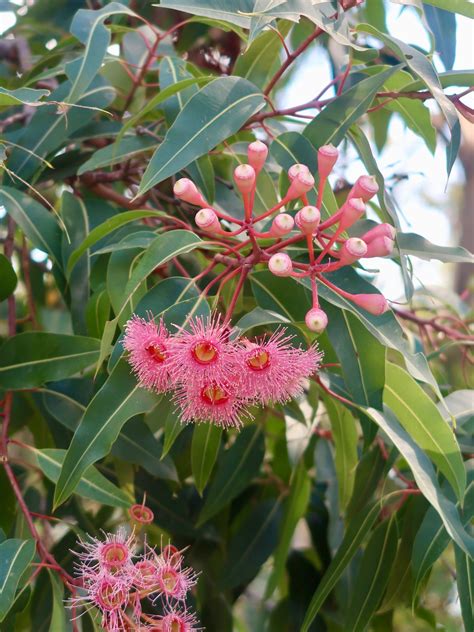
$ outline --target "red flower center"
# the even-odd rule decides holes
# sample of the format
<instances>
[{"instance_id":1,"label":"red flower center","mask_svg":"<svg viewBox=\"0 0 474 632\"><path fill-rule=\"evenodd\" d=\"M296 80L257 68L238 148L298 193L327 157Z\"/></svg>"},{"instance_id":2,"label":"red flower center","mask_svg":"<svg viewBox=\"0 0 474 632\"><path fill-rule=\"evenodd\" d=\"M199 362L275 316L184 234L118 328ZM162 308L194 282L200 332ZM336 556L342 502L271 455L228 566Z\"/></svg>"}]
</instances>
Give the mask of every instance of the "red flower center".
<instances>
[{"instance_id":1,"label":"red flower center","mask_svg":"<svg viewBox=\"0 0 474 632\"><path fill-rule=\"evenodd\" d=\"M249 355L247 359L247 364L249 368L255 371L260 371L266 369L270 364L270 356L268 352L262 348L258 348Z\"/></svg>"},{"instance_id":2,"label":"red flower center","mask_svg":"<svg viewBox=\"0 0 474 632\"><path fill-rule=\"evenodd\" d=\"M128 596L125 590L121 588L117 589L113 584L109 583L104 583L100 588L98 594L98 599L100 606L104 609L108 609L112 610L117 608L121 606L126 600Z\"/></svg>"},{"instance_id":3,"label":"red flower center","mask_svg":"<svg viewBox=\"0 0 474 632\"><path fill-rule=\"evenodd\" d=\"M161 363L165 361L167 357L165 346L161 343L150 343L145 348L148 353L156 362Z\"/></svg>"},{"instance_id":4,"label":"red flower center","mask_svg":"<svg viewBox=\"0 0 474 632\"><path fill-rule=\"evenodd\" d=\"M171 620L170 628L170 632L185 632L185 624L181 621L175 616L174 616L172 622Z\"/></svg>"},{"instance_id":5,"label":"red flower center","mask_svg":"<svg viewBox=\"0 0 474 632\"><path fill-rule=\"evenodd\" d=\"M141 504L135 504L130 507L129 512L132 519L137 522L144 524L150 524L154 520L154 515L151 509Z\"/></svg>"},{"instance_id":6,"label":"red flower center","mask_svg":"<svg viewBox=\"0 0 474 632\"><path fill-rule=\"evenodd\" d=\"M201 392L201 396L205 403L212 405L221 405L226 403L229 399L229 395L222 386L216 384L212 384L203 388Z\"/></svg>"},{"instance_id":7,"label":"red flower center","mask_svg":"<svg viewBox=\"0 0 474 632\"><path fill-rule=\"evenodd\" d=\"M161 576L161 581L163 588L166 592L172 592L176 588L178 581L177 575L175 571L170 568L170 569L164 571Z\"/></svg>"},{"instance_id":8,"label":"red flower center","mask_svg":"<svg viewBox=\"0 0 474 632\"><path fill-rule=\"evenodd\" d=\"M104 546L102 553L103 559L107 566L111 568L119 568L126 562L128 558L127 551L126 547L122 544L118 543L111 543Z\"/></svg>"},{"instance_id":9,"label":"red flower center","mask_svg":"<svg viewBox=\"0 0 474 632\"><path fill-rule=\"evenodd\" d=\"M209 364L213 362L217 359L218 355L217 349L215 345L206 341L198 343L193 347L192 352L193 358L199 363L204 365Z\"/></svg>"}]
</instances>

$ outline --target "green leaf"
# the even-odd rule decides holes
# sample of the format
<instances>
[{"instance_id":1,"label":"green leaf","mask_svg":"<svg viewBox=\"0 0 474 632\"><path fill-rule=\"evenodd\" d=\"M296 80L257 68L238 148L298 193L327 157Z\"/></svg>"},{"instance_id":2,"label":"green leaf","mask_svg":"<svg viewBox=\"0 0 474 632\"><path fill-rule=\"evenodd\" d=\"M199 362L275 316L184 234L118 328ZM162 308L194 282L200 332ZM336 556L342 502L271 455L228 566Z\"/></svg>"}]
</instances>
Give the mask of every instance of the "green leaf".
<instances>
[{"instance_id":1,"label":"green leaf","mask_svg":"<svg viewBox=\"0 0 474 632\"><path fill-rule=\"evenodd\" d=\"M44 96L48 96L51 92L49 90L41 89L21 88L14 90L9 90L3 87L0 87L0 107L8 107L20 104L27 104L36 103L41 100Z\"/></svg>"},{"instance_id":2,"label":"green leaf","mask_svg":"<svg viewBox=\"0 0 474 632\"><path fill-rule=\"evenodd\" d=\"M435 509L441 518L446 529L450 535L461 548L470 555L474 555L474 538L469 535L463 527L459 513L456 507L442 492L439 486L435 472L430 460L398 422L393 413L387 407L383 413L371 408L363 408L367 415L384 431L406 460L413 474L418 487L428 501Z\"/></svg>"},{"instance_id":3,"label":"green leaf","mask_svg":"<svg viewBox=\"0 0 474 632\"><path fill-rule=\"evenodd\" d=\"M246 29L250 27L250 18L248 14L254 10L254 0L234 0L230 3L223 0L161 0L159 6L163 8L167 8L192 14L194 16L202 16L231 23Z\"/></svg>"},{"instance_id":4,"label":"green leaf","mask_svg":"<svg viewBox=\"0 0 474 632\"><path fill-rule=\"evenodd\" d=\"M63 502L73 493L87 468L101 458L107 455L126 421L137 414L150 411L157 403L157 396L139 387L134 376L130 372L129 364L121 360L116 366L105 383L92 400L89 405L67 451L55 491L55 507L59 506Z\"/></svg>"},{"instance_id":5,"label":"green leaf","mask_svg":"<svg viewBox=\"0 0 474 632\"><path fill-rule=\"evenodd\" d=\"M359 82L325 107L323 111L314 118L305 128L303 134L312 144L317 149L323 145L331 143L337 145L342 141L350 126L358 120L369 108L376 94L382 87L387 79L400 69L400 66L396 66Z\"/></svg>"},{"instance_id":6,"label":"green leaf","mask_svg":"<svg viewBox=\"0 0 474 632\"><path fill-rule=\"evenodd\" d=\"M197 186L202 192L207 202L211 204L214 202L215 194L215 173L213 165L209 155L202 156L192 163L186 168L191 178Z\"/></svg>"},{"instance_id":7,"label":"green leaf","mask_svg":"<svg viewBox=\"0 0 474 632\"><path fill-rule=\"evenodd\" d=\"M435 38L435 49L439 54L444 66L448 70L452 70L456 55L456 16L452 13L440 8L433 7L428 4L424 6L424 10L427 22Z\"/></svg>"},{"instance_id":8,"label":"green leaf","mask_svg":"<svg viewBox=\"0 0 474 632\"><path fill-rule=\"evenodd\" d=\"M0 349L0 387L7 389L34 388L48 381L55 380L73 375L91 366L97 361L100 345L100 341L94 338L38 332L26 332L12 337L6 341Z\"/></svg>"},{"instance_id":9,"label":"green leaf","mask_svg":"<svg viewBox=\"0 0 474 632\"><path fill-rule=\"evenodd\" d=\"M354 632L361 632L365 630L380 602L387 586L390 570L395 560L398 540L396 522L393 518L381 524L372 534L360 562L358 572L354 580L354 584L345 625L347 630Z\"/></svg>"},{"instance_id":10,"label":"green leaf","mask_svg":"<svg viewBox=\"0 0 474 632\"><path fill-rule=\"evenodd\" d=\"M96 11L81 8L75 15L71 27L71 33L81 42L85 45L85 50L83 55L77 59L67 64L67 71L69 75L73 74L72 86L67 97L67 103L75 103L83 96L101 67L111 39L110 31L104 25L105 20L116 14L126 14L136 18L136 14L125 6L117 2L112 2L101 9Z\"/></svg>"},{"instance_id":11,"label":"green leaf","mask_svg":"<svg viewBox=\"0 0 474 632\"><path fill-rule=\"evenodd\" d=\"M265 593L265 598L268 599L279 584L284 572L286 563L288 556L292 539L297 525L299 521L307 512L311 491L311 481L309 477L303 460L300 460L292 475L288 499L285 506L283 518L278 540L278 547L274 554L273 569L268 581Z\"/></svg>"},{"instance_id":12,"label":"green leaf","mask_svg":"<svg viewBox=\"0 0 474 632\"><path fill-rule=\"evenodd\" d=\"M194 160L205 154L238 130L264 103L263 97L251 83L243 79L234 77L223 77L214 80L196 93L186 104L169 130L163 142L153 156L145 172L137 195L141 195L160 182L187 166Z\"/></svg>"},{"instance_id":13,"label":"green leaf","mask_svg":"<svg viewBox=\"0 0 474 632\"><path fill-rule=\"evenodd\" d=\"M311 624L315 618L327 597L356 553L358 548L374 524L379 514L381 506L381 502L377 501L366 507L351 520L344 536L343 540L319 584L312 598L309 606L306 612L302 627L300 632L309 632Z\"/></svg>"},{"instance_id":14,"label":"green leaf","mask_svg":"<svg viewBox=\"0 0 474 632\"><path fill-rule=\"evenodd\" d=\"M466 631L474 629L474 560L465 554L466 553L456 545L454 545L456 570L456 580L464 627Z\"/></svg>"},{"instance_id":15,"label":"green leaf","mask_svg":"<svg viewBox=\"0 0 474 632\"><path fill-rule=\"evenodd\" d=\"M51 582L53 599L53 605L51 619L49 628L49 632L69 632L73 629L69 617L69 613L66 612L64 601L64 585L55 571L48 570L48 574Z\"/></svg>"},{"instance_id":16,"label":"green leaf","mask_svg":"<svg viewBox=\"0 0 474 632\"><path fill-rule=\"evenodd\" d=\"M187 62L178 57L170 57L168 56L163 58L160 64L159 78L161 91L179 83L180 81L192 79L193 75L188 70ZM168 125L171 125L188 100L198 91L199 87L197 83L193 82L190 86L178 92L166 100L162 106Z\"/></svg>"},{"instance_id":17,"label":"green leaf","mask_svg":"<svg viewBox=\"0 0 474 632\"><path fill-rule=\"evenodd\" d=\"M13 539L8 539L0 544L0 622L4 620L15 599L15 595L19 580L31 562L35 554L35 541L32 539L27 540Z\"/></svg>"},{"instance_id":18,"label":"green leaf","mask_svg":"<svg viewBox=\"0 0 474 632\"><path fill-rule=\"evenodd\" d=\"M171 400L165 397L164 396L157 409L161 412L161 415L164 419L164 442L162 458L167 455L180 433L184 430L185 426L181 421L175 410L175 406Z\"/></svg>"},{"instance_id":19,"label":"green leaf","mask_svg":"<svg viewBox=\"0 0 474 632\"><path fill-rule=\"evenodd\" d=\"M358 440L358 436L354 418L348 409L340 405L335 399L325 398L325 406L329 414L335 449L335 466L337 475L339 503L341 510L345 510L352 496L355 480L356 469L358 462L357 444Z\"/></svg>"},{"instance_id":20,"label":"green leaf","mask_svg":"<svg viewBox=\"0 0 474 632\"><path fill-rule=\"evenodd\" d=\"M222 456L218 463L217 471L210 487L198 520L197 526L202 525L227 505L239 494L243 491L259 471L264 454L264 439L260 427L251 425L242 430L235 442Z\"/></svg>"},{"instance_id":21,"label":"green leaf","mask_svg":"<svg viewBox=\"0 0 474 632\"><path fill-rule=\"evenodd\" d=\"M428 4L438 8L460 14L472 19L474 16L474 7L472 3L468 0L423 0L423 4Z\"/></svg>"},{"instance_id":22,"label":"green leaf","mask_svg":"<svg viewBox=\"0 0 474 632\"><path fill-rule=\"evenodd\" d=\"M267 500L258 504L243 523L239 527L235 535L230 541L225 565L221 574L221 585L226 588L233 588L249 581L257 574L276 546L278 539L278 531L281 515L281 506L279 501Z\"/></svg>"},{"instance_id":23,"label":"green leaf","mask_svg":"<svg viewBox=\"0 0 474 632\"><path fill-rule=\"evenodd\" d=\"M354 315L345 310L336 309L332 305L324 303L324 309L328 315L329 321L327 330L330 341L339 359L345 382L354 401L359 404L378 408L382 408L382 398L385 380L385 348Z\"/></svg>"},{"instance_id":24,"label":"green leaf","mask_svg":"<svg viewBox=\"0 0 474 632\"><path fill-rule=\"evenodd\" d=\"M435 404L409 374L401 368L388 362L386 368L386 381L384 393L384 401L393 411L404 428L439 468L453 487L458 498L463 499L466 483L466 475L461 454L453 432L442 416Z\"/></svg>"},{"instance_id":25,"label":"green leaf","mask_svg":"<svg viewBox=\"0 0 474 632\"><path fill-rule=\"evenodd\" d=\"M0 186L0 205L5 206L6 211L16 222L33 245L51 256L56 263L60 264L61 260L61 230L53 214L47 211L44 206L37 202L28 195L11 187Z\"/></svg>"},{"instance_id":26,"label":"green leaf","mask_svg":"<svg viewBox=\"0 0 474 632\"><path fill-rule=\"evenodd\" d=\"M78 170L78 176L90 171L92 171L128 160L138 155L156 148L158 141L150 136L134 136L128 137L100 149L94 152L91 158L82 164Z\"/></svg>"},{"instance_id":27,"label":"green leaf","mask_svg":"<svg viewBox=\"0 0 474 632\"><path fill-rule=\"evenodd\" d=\"M13 293L17 285L18 280L15 272L12 266L8 260L4 255L0 253L0 302L4 300Z\"/></svg>"},{"instance_id":28,"label":"green leaf","mask_svg":"<svg viewBox=\"0 0 474 632\"><path fill-rule=\"evenodd\" d=\"M271 324L289 324L290 320L277 312L267 310L257 307L245 314L234 326L239 329L242 334L255 327Z\"/></svg>"},{"instance_id":29,"label":"green leaf","mask_svg":"<svg viewBox=\"0 0 474 632\"><path fill-rule=\"evenodd\" d=\"M69 277L74 267L83 254L96 243L116 229L128 223L142 219L146 217L158 217L163 216L163 212L149 210L149 211L134 210L132 211L125 211L110 218L96 227L88 234L86 238L71 254L67 266L66 274Z\"/></svg>"},{"instance_id":30,"label":"green leaf","mask_svg":"<svg viewBox=\"0 0 474 632\"><path fill-rule=\"evenodd\" d=\"M221 441L222 432L222 428L218 427L211 423L202 423L195 426L193 433L191 452L191 461L193 474L196 488L201 496L206 486L213 469L218 453Z\"/></svg>"},{"instance_id":31,"label":"green leaf","mask_svg":"<svg viewBox=\"0 0 474 632\"><path fill-rule=\"evenodd\" d=\"M123 291L123 298L121 306L118 311L117 317L119 317L140 285L155 268L163 265L171 259L191 251L203 243L197 235L189 231L181 230L175 230L170 233L164 234L157 237L151 244L139 262L134 269Z\"/></svg>"},{"instance_id":32,"label":"green leaf","mask_svg":"<svg viewBox=\"0 0 474 632\"><path fill-rule=\"evenodd\" d=\"M94 466L90 466L83 473L81 479L76 488L75 493L81 496L108 506L116 507L127 508L134 502L132 497L124 492L110 481L97 470ZM40 450L34 449L34 453L36 457L38 465L47 478L56 484L64 461L66 450L58 449L46 449Z\"/></svg>"},{"instance_id":33,"label":"green leaf","mask_svg":"<svg viewBox=\"0 0 474 632\"><path fill-rule=\"evenodd\" d=\"M399 248L404 254L413 255L419 258L427 260L437 259L438 261L459 263L463 262L474 263L474 255L469 252L461 246L449 247L435 245L420 235L413 233L397 233L397 244Z\"/></svg>"}]
</instances>

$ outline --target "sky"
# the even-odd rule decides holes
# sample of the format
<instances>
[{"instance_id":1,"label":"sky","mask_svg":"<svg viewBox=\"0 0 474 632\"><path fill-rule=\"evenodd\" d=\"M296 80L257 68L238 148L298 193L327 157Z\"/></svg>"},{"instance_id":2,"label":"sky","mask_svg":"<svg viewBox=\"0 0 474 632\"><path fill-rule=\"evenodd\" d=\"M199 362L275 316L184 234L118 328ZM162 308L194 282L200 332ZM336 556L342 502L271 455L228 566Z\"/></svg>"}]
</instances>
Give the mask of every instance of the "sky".
<instances>
[{"instance_id":1,"label":"sky","mask_svg":"<svg viewBox=\"0 0 474 632\"><path fill-rule=\"evenodd\" d=\"M419 233L434 243L441 245L455 245L458 237L456 233L456 209L452 208L453 194L453 189L461 189L463 181L463 173L458 161L454 166L450 179L447 184L445 166L445 146L439 141L434 157L418 136L406 129L398 117L392 117L387 146L377 159L382 172L386 177L398 172L411 176L395 186L393 193L403 214L402 223L403 231ZM309 100L331 80L330 68L326 54L320 46L314 46L304 57L286 88L279 95L279 107L290 107ZM408 43L429 49L429 40L415 9L388 2L387 25L391 34ZM432 287L450 285L453 277L453 264L443 264L437 261L430 262L414 258L415 286ZM474 67L474 23L467 18L457 15L457 45L454 69L468 69ZM380 270L374 281L388 298L396 300L403 295L403 283L396 264L384 259L378 259L376 267ZM365 171L354 152L349 158L345 176L352 181ZM0 34L15 22L14 13L0 11ZM435 54L435 64L439 71L443 71L443 66ZM471 100L466 102L474 108L474 94L470 94Z\"/></svg>"}]
</instances>

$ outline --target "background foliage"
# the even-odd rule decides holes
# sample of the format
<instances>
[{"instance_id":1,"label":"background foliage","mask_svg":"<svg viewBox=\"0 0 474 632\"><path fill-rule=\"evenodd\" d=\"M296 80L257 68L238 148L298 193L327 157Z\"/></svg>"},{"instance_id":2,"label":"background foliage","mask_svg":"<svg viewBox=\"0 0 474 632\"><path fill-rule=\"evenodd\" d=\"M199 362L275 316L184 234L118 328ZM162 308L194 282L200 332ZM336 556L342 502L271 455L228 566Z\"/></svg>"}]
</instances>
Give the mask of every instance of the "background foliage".
<instances>
[{"instance_id":1,"label":"background foliage","mask_svg":"<svg viewBox=\"0 0 474 632\"><path fill-rule=\"evenodd\" d=\"M320 292L330 325L319 339L326 365L300 401L260 412L240 433L203 425L181 427L169 399L139 389L122 355L121 329L133 311L143 316L150 309L170 324L228 306L233 283L203 299L201 292L222 267L192 283L220 247L193 228L189 206L172 197L172 184L180 176L191 177L210 200L236 217L241 207L232 186L232 169L244 159L246 143L259 137L269 144L271 158L261 178L256 203L263 210L273 205L286 182L282 170L299 161L316 171L316 148L332 141L343 153L353 148L381 188L371 216L400 227L400 211L377 165L391 117L397 116L433 150L444 141L449 175L461 143L459 116L472 120L472 110L460 100L473 84L474 71L452 71L455 49L455 12L472 18L472 5L466 0L404 0L418 11L433 47L422 51L388 34L383 0L340 2L178 0L128 3L39 0L24 6L4 1L0 8L17 12L17 24L0 43L1 231L4 254L0 256L0 397L2 405L0 548L0 629L70 631L70 616L62 601L71 589L72 549L78 535L112 529L126 521L126 509L145 494L156 519L147 532L152 543L169 536L177 546L189 546L188 561L202 573L194 599L202 624L210 631L416 630L474 628L472 599L474 483L472 430L474 421L469 294L449 300L413 291L410 256L454 262L473 262L465 249L440 247L415 234L398 232L395 262L403 271L407 302L376 318L324 287ZM248 277L233 320L247 334L273 328L283 321L305 344L313 340L303 322L311 300L307 284L275 277L260 265ZM314 41L326 49L332 63L335 88L300 106L278 110L276 96ZM364 291L374 278L374 271L344 268L333 280L347 291ZM330 215L351 184L341 177L323 207ZM81 631L98 629L92 612L72 625ZM455 601L453 575L459 597L459 615L446 612L448 600ZM435 130L427 101L444 116ZM432 61L436 50L445 68L439 73ZM48 562L65 570L42 568Z\"/></svg>"}]
</instances>

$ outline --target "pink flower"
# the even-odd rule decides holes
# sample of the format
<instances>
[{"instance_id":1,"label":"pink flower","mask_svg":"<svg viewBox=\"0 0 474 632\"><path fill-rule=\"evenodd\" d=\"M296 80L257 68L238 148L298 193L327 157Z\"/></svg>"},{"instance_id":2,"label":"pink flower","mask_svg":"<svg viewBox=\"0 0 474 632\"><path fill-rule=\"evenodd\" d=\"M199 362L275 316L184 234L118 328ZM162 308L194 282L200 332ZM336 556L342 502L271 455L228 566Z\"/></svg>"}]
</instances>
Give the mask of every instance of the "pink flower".
<instances>
[{"instance_id":1,"label":"pink flower","mask_svg":"<svg viewBox=\"0 0 474 632\"><path fill-rule=\"evenodd\" d=\"M148 321L135 315L126 324L123 345L129 353L128 360L141 385L151 390L166 391L170 386L170 376L169 369L170 365L169 342L170 338L167 329L161 320L158 327L150 314Z\"/></svg>"},{"instance_id":2,"label":"pink flower","mask_svg":"<svg viewBox=\"0 0 474 632\"><path fill-rule=\"evenodd\" d=\"M129 576L133 567L132 559L134 554L134 549L135 539L133 534L128 536L124 530L120 529L116 534L106 534L104 541L91 537L90 536L88 541L79 540L82 547L82 551L76 554L81 562L76 566L80 573L84 576L99 574L105 576L109 575L118 576Z\"/></svg>"},{"instance_id":3,"label":"pink flower","mask_svg":"<svg viewBox=\"0 0 474 632\"><path fill-rule=\"evenodd\" d=\"M157 580L162 594L166 600L172 600L181 601L185 600L187 592L196 584L197 577L193 570L189 568L182 568L181 564L182 558L178 558L178 562L172 561L167 561L159 557L157 573Z\"/></svg>"},{"instance_id":4,"label":"pink flower","mask_svg":"<svg viewBox=\"0 0 474 632\"><path fill-rule=\"evenodd\" d=\"M162 632L197 632L202 629L197 627L198 623L195 615L187 611L169 610L161 619L161 628Z\"/></svg>"},{"instance_id":5,"label":"pink flower","mask_svg":"<svg viewBox=\"0 0 474 632\"><path fill-rule=\"evenodd\" d=\"M172 339L170 371L174 381L192 387L205 387L215 382L219 384L233 378L238 364L237 348L235 344L229 341L231 330L227 326L222 324L219 316L213 316L206 319L198 317L190 321L190 331L180 329L179 334Z\"/></svg>"},{"instance_id":6,"label":"pink flower","mask_svg":"<svg viewBox=\"0 0 474 632\"><path fill-rule=\"evenodd\" d=\"M256 342L247 341L244 353L244 364L245 368L242 378L242 392L249 398L264 404L268 402L284 402L301 394L305 380L318 369L322 355L314 346L305 351L290 344L292 336L285 336L286 329L281 329L274 332L268 339L264 338Z\"/></svg>"},{"instance_id":7,"label":"pink flower","mask_svg":"<svg viewBox=\"0 0 474 632\"><path fill-rule=\"evenodd\" d=\"M177 389L174 400L180 408L180 418L183 423L196 422L209 422L225 428L242 426L242 417L251 417L245 407L245 400L238 396L238 372L234 376L234 382L224 381L205 381L201 384L195 384L183 385Z\"/></svg>"}]
</instances>

